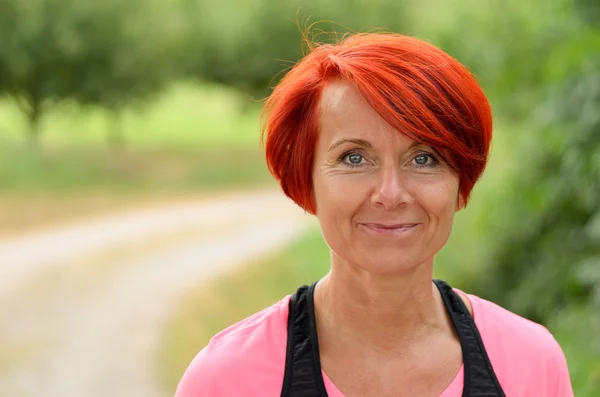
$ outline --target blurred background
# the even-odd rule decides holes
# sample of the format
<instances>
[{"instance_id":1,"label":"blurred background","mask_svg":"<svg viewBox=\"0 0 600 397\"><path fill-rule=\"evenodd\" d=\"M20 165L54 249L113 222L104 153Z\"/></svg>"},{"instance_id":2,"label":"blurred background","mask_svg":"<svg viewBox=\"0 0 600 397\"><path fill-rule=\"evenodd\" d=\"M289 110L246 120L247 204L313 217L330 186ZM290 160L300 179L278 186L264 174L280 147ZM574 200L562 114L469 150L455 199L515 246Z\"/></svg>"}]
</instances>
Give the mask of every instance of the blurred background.
<instances>
[{"instance_id":1,"label":"blurred background","mask_svg":"<svg viewBox=\"0 0 600 397\"><path fill-rule=\"evenodd\" d=\"M548 327L565 350L577 397L600 396L600 1L596 0L424 0L418 1L378 0L250 0L128 0L0 0L0 396L170 396L188 363L216 332L326 274L330 257L315 222L282 197L264 165L259 134L261 103L284 73L302 56L302 33L312 22L311 37L318 42L334 41L344 33L380 29L413 35L435 44L472 69L488 96L495 114L495 132L490 163L466 210L458 213L452 237L436 261L436 276Z\"/></svg>"}]
</instances>

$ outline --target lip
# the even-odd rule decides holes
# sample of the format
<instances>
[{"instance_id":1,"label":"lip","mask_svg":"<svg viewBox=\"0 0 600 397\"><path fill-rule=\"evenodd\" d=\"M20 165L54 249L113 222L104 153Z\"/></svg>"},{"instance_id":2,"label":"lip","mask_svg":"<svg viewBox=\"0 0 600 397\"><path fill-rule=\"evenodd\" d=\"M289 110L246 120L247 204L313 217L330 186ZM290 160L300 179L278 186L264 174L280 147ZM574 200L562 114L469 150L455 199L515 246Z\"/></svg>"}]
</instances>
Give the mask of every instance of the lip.
<instances>
[{"instance_id":1,"label":"lip","mask_svg":"<svg viewBox=\"0 0 600 397\"><path fill-rule=\"evenodd\" d=\"M383 236L403 236L408 234L416 229L420 224L418 223L410 223L392 224L370 223L361 223L358 224L371 233L376 235Z\"/></svg>"}]
</instances>

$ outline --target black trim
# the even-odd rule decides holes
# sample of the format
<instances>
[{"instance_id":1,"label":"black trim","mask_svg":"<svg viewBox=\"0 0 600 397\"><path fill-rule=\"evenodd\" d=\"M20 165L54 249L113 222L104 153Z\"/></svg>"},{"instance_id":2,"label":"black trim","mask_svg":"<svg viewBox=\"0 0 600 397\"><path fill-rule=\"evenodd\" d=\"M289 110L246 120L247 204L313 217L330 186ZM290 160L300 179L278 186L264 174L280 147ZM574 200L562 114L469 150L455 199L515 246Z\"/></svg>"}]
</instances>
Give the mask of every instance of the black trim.
<instances>
[{"instance_id":1,"label":"black trim","mask_svg":"<svg viewBox=\"0 0 600 397\"><path fill-rule=\"evenodd\" d=\"M281 397L327 397L321 365L314 304L314 293L317 282L310 285L300 287L290 300L288 318L288 337L286 351L285 370L282 388ZM481 337L473 319L461 297L446 283L440 280L433 280L441 295L443 301L460 341L464 368L463 390L462 397L506 397L495 374Z\"/></svg>"},{"instance_id":2,"label":"black trim","mask_svg":"<svg viewBox=\"0 0 600 397\"><path fill-rule=\"evenodd\" d=\"M286 350L285 372L282 386L281 397L327 397L321 369L313 299L316 282L310 286L303 286L290 298L288 320L288 338Z\"/></svg>"},{"instance_id":3,"label":"black trim","mask_svg":"<svg viewBox=\"0 0 600 397\"><path fill-rule=\"evenodd\" d=\"M297 293L293 294L290 299L288 306L289 308L287 324L287 339L285 364L283 385L282 386L282 392L281 397L290 397L290 391L293 372L293 343L289 342L294 340L294 329L293 324L295 312L295 307L300 288Z\"/></svg>"},{"instance_id":4,"label":"black trim","mask_svg":"<svg viewBox=\"0 0 600 397\"><path fill-rule=\"evenodd\" d=\"M324 397L328 396L324 382L321 365L320 358L318 338L316 324L316 320L314 306L314 292L317 282L314 282L309 288L307 292L307 303L309 315L310 339L313 341L312 346L314 367L316 372L316 385L320 394Z\"/></svg>"},{"instance_id":5,"label":"black trim","mask_svg":"<svg viewBox=\"0 0 600 397\"><path fill-rule=\"evenodd\" d=\"M480 334L471 315L461 297L445 282L441 280L433 280L438 289L450 315L461 344L461 349L463 357L464 368L463 397L469 397L479 395L479 390L475 391L471 382L473 379L473 368L482 364L485 366L486 376L493 384L494 390L501 397L506 397L494 371ZM477 345L477 350L467 342L474 340ZM479 355L479 360L474 360L474 353Z\"/></svg>"},{"instance_id":6,"label":"black trim","mask_svg":"<svg viewBox=\"0 0 600 397\"><path fill-rule=\"evenodd\" d=\"M463 306L466 313L465 316L468 316L469 320L469 325L475 337L485 364L490 375L490 377L501 397L506 397L501 386L493 368L491 361L488 355L480 333L473 319L461 298L458 297L461 305Z\"/></svg>"},{"instance_id":7,"label":"black trim","mask_svg":"<svg viewBox=\"0 0 600 397\"><path fill-rule=\"evenodd\" d=\"M450 316L460 341L464 371L463 382L463 397L468 396L467 392L470 390L471 368L472 363L470 355L468 353L468 345L464 343L466 336L463 331L459 320L457 317L458 314L464 316L463 308L468 311L461 299L462 307L460 305L456 305L451 299L447 289L449 286L441 280L433 280L440 293L446 307L446 309Z\"/></svg>"}]
</instances>

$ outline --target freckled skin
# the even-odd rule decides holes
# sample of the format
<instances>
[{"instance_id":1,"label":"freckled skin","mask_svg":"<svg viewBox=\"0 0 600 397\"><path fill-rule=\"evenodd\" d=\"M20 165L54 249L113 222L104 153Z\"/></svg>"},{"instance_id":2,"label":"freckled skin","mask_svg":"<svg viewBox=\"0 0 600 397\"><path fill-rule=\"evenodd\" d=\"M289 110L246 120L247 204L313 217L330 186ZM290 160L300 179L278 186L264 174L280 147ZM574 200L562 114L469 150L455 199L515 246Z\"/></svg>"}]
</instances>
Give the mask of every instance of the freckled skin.
<instances>
[{"instance_id":1,"label":"freckled skin","mask_svg":"<svg viewBox=\"0 0 600 397\"><path fill-rule=\"evenodd\" d=\"M433 148L419 144L397 131L383 120L368 104L354 85L346 82L333 82L324 90L321 101L320 133L316 148L313 172L314 189L313 193L324 238L332 251L332 266L345 269L385 276L401 276L423 265L432 266L434 256L448 240L455 212L464 205L459 196L459 178L447 164L443 163ZM412 230L397 236L379 235L364 225L373 224L417 224ZM341 140L355 140L338 144Z\"/></svg>"}]
</instances>

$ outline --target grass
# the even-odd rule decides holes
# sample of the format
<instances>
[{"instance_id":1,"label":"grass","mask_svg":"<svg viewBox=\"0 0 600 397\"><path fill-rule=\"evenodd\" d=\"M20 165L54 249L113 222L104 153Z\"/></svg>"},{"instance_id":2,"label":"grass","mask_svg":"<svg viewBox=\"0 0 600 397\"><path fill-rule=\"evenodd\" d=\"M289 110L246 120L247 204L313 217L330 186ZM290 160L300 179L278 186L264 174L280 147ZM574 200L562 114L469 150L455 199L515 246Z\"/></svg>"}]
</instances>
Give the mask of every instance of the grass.
<instances>
[{"instance_id":1,"label":"grass","mask_svg":"<svg viewBox=\"0 0 600 397\"><path fill-rule=\"evenodd\" d=\"M154 191L211 189L229 185L261 183L270 180L262 155L258 150L242 148L194 148L176 151L140 149L115 152L104 148L86 147L68 147L53 149L32 149L25 146L8 144L0 146L0 188L4 190L23 191L88 191L92 190L139 191Z\"/></svg>"},{"instance_id":2,"label":"grass","mask_svg":"<svg viewBox=\"0 0 600 397\"><path fill-rule=\"evenodd\" d=\"M181 307L165 330L164 342L159 352L157 372L166 394L173 394L179 380L185 369L193 357L209 340L217 332L263 308L267 307L291 293L302 284L308 284L320 278L328 271L329 251L317 229L311 231L285 249L274 253L260 261L245 264L238 271L223 275L206 286L195 290L192 295L185 298Z\"/></svg>"},{"instance_id":3,"label":"grass","mask_svg":"<svg viewBox=\"0 0 600 397\"><path fill-rule=\"evenodd\" d=\"M173 85L166 93L140 109L124 108L121 126L125 139L125 146L116 149L108 146L107 139L114 130L112 115L101 108L83 108L65 102L50 109L43 119L41 140L37 148L26 142L27 123L14 102L7 98L0 100L0 216L0 234L35 227L40 225L155 200L163 201L175 196L249 187L274 183L266 167L259 142L259 106L235 91L221 86L181 82Z\"/></svg>"},{"instance_id":4,"label":"grass","mask_svg":"<svg viewBox=\"0 0 600 397\"><path fill-rule=\"evenodd\" d=\"M259 145L259 118L260 104L251 101L235 90L220 85L180 82L172 85L168 91L141 107L130 107L123 109L121 123L117 126L122 128L127 147L135 149L149 148L162 150L171 149L242 147L257 149ZM108 137L115 127L113 114L99 107L82 107L70 102L63 102L49 109L42 119L42 143L47 146L105 147ZM0 103L0 138L19 142L24 139L28 130L27 123L14 101L4 98Z\"/></svg>"},{"instance_id":5,"label":"grass","mask_svg":"<svg viewBox=\"0 0 600 397\"><path fill-rule=\"evenodd\" d=\"M98 213L154 201L165 201L185 195L196 195L221 190L250 188L274 184L259 151L241 148L233 149L209 149L167 151L149 150L128 151L115 153L103 148L90 147L85 149L64 148L52 150L32 150L27 147L2 145L0 149L0 228L0 234L33 228L43 224L81 217L86 217L93 213Z\"/></svg>"},{"instance_id":6,"label":"grass","mask_svg":"<svg viewBox=\"0 0 600 397\"><path fill-rule=\"evenodd\" d=\"M230 185L249 184L263 182L270 179L261 153L259 134L259 107L236 92L221 86L178 83L163 95L139 109L131 108L123 109L122 124L114 126L111 113L99 108L78 107L70 103L61 103L47 112L42 120L40 147L33 147L26 143L27 129L26 121L13 101L5 98L0 104L0 189L16 191L66 191L81 190L156 191L190 189L212 189ZM122 129L125 145L119 148L109 147L106 139L118 129Z\"/></svg>"}]
</instances>

